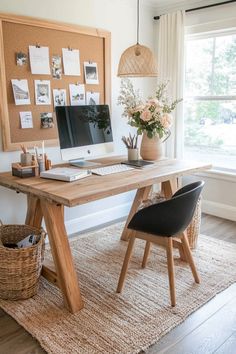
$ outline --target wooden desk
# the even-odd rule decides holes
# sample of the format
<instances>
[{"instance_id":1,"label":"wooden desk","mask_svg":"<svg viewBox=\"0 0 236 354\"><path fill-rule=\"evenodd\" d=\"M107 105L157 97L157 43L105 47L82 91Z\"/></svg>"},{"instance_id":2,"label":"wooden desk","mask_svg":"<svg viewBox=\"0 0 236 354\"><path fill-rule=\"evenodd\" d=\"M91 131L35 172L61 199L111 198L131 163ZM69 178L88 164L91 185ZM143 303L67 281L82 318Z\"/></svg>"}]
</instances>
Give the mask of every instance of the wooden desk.
<instances>
[{"instance_id":1,"label":"wooden desk","mask_svg":"<svg viewBox=\"0 0 236 354\"><path fill-rule=\"evenodd\" d=\"M65 228L63 206L72 207L125 192L138 189L122 235L122 240L127 240L129 235L126 226L142 201L147 198L153 184L160 183L167 198L177 189L177 178L181 176L209 169L211 166L207 164L194 162L175 160L163 160L156 163L152 166L142 170L136 170L104 176L92 176L71 183L51 180L35 177L23 179L11 176L10 172L0 173L0 185L13 190L27 194L28 206L26 218L26 223L40 228L43 216L45 221L56 272L44 266L41 274L61 289L66 307L73 313L78 311L83 308L83 302L81 297L79 284L74 266L69 243ZM104 164L115 163L123 160L119 157L115 158L113 156L112 160L107 158L101 160Z\"/></svg>"}]
</instances>

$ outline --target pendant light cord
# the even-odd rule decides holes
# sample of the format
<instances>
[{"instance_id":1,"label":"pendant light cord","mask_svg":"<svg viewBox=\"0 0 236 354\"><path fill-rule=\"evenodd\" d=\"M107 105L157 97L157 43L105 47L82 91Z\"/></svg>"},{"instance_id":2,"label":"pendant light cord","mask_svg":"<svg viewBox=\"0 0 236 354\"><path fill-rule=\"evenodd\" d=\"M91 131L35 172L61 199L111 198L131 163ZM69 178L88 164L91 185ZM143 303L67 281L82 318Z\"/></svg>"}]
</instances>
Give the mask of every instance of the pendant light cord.
<instances>
[{"instance_id":1,"label":"pendant light cord","mask_svg":"<svg viewBox=\"0 0 236 354\"><path fill-rule=\"evenodd\" d=\"M137 44L139 44L139 0L137 0Z\"/></svg>"}]
</instances>

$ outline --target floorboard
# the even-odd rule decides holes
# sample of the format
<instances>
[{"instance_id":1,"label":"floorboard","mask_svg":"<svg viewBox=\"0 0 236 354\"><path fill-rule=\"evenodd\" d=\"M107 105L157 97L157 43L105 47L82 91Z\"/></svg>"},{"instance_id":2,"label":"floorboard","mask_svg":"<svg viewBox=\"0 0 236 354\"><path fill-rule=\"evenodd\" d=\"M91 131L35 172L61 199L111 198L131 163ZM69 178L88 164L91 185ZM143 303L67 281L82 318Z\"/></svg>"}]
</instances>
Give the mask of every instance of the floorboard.
<instances>
[{"instance_id":1,"label":"floorboard","mask_svg":"<svg viewBox=\"0 0 236 354\"><path fill-rule=\"evenodd\" d=\"M147 354L155 354L159 353L174 354L235 354L236 350L236 284L233 285L218 295L190 316L180 325L175 328L158 342L147 350ZM0 310L0 354L44 354L45 352L34 338L29 334L14 320L2 310ZM236 222L226 220L212 216L206 215L202 215L201 233L203 234L227 241L236 243Z\"/></svg>"},{"instance_id":2,"label":"floorboard","mask_svg":"<svg viewBox=\"0 0 236 354\"><path fill-rule=\"evenodd\" d=\"M228 338L226 340L214 353L215 354L235 354L236 350L236 328L232 335Z\"/></svg>"}]
</instances>

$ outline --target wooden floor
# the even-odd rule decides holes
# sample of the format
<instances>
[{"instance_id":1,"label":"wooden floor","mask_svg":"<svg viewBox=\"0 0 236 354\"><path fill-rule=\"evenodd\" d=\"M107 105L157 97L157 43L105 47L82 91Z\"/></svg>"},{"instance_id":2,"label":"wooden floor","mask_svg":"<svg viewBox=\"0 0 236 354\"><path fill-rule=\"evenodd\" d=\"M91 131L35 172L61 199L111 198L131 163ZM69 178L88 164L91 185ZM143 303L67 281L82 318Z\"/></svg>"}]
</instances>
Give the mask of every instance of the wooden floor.
<instances>
[{"instance_id":1,"label":"wooden floor","mask_svg":"<svg viewBox=\"0 0 236 354\"><path fill-rule=\"evenodd\" d=\"M169 354L236 354L236 283L209 302L193 314L184 322L169 333L147 351L148 354L164 353ZM9 316L0 309L0 354L41 354L45 352L33 338L19 325ZM236 222L229 221L211 216L203 214L201 230L203 234L227 241L236 243Z\"/></svg>"}]
</instances>

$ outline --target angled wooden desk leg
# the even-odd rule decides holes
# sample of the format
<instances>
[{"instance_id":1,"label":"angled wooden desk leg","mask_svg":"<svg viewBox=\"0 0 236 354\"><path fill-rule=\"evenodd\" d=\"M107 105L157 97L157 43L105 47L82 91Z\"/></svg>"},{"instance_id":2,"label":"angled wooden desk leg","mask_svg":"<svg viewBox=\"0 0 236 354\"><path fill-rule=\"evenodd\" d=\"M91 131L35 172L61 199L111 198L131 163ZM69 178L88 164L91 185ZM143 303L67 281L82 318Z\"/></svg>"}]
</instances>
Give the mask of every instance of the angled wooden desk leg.
<instances>
[{"instance_id":1,"label":"angled wooden desk leg","mask_svg":"<svg viewBox=\"0 0 236 354\"><path fill-rule=\"evenodd\" d=\"M38 197L28 194L27 197L27 205L28 205L26 217L25 222L27 225L34 226L40 228L41 226L43 216L40 201Z\"/></svg>"},{"instance_id":2,"label":"angled wooden desk leg","mask_svg":"<svg viewBox=\"0 0 236 354\"><path fill-rule=\"evenodd\" d=\"M178 187L178 182L177 178L175 179L174 179L162 182L161 185L161 190L164 195L166 199L170 199L175 192L177 191Z\"/></svg>"},{"instance_id":3,"label":"angled wooden desk leg","mask_svg":"<svg viewBox=\"0 0 236 354\"><path fill-rule=\"evenodd\" d=\"M66 305L70 312L74 313L78 311L83 308L83 303L80 292L79 284L73 261L69 243L65 228L64 222L63 211L63 207L54 203L49 202L45 200L41 200L41 205L49 239L52 254L55 266L59 284L61 290L63 294L64 301Z\"/></svg>"},{"instance_id":4,"label":"angled wooden desk leg","mask_svg":"<svg viewBox=\"0 0 236 354\"><path fill-rule=\"evenodd\" d=\"M129 236L131 231L127 229L127 227L134 214L135 214L139 206L143 200L147 199L149 194L152 187L153 186L146 186L148 187L144 187L137 190L132 206L129 214L123 231L121 236L121 240L125 240L126 242L129 238Z\"/></svg>"}]
</instances>

